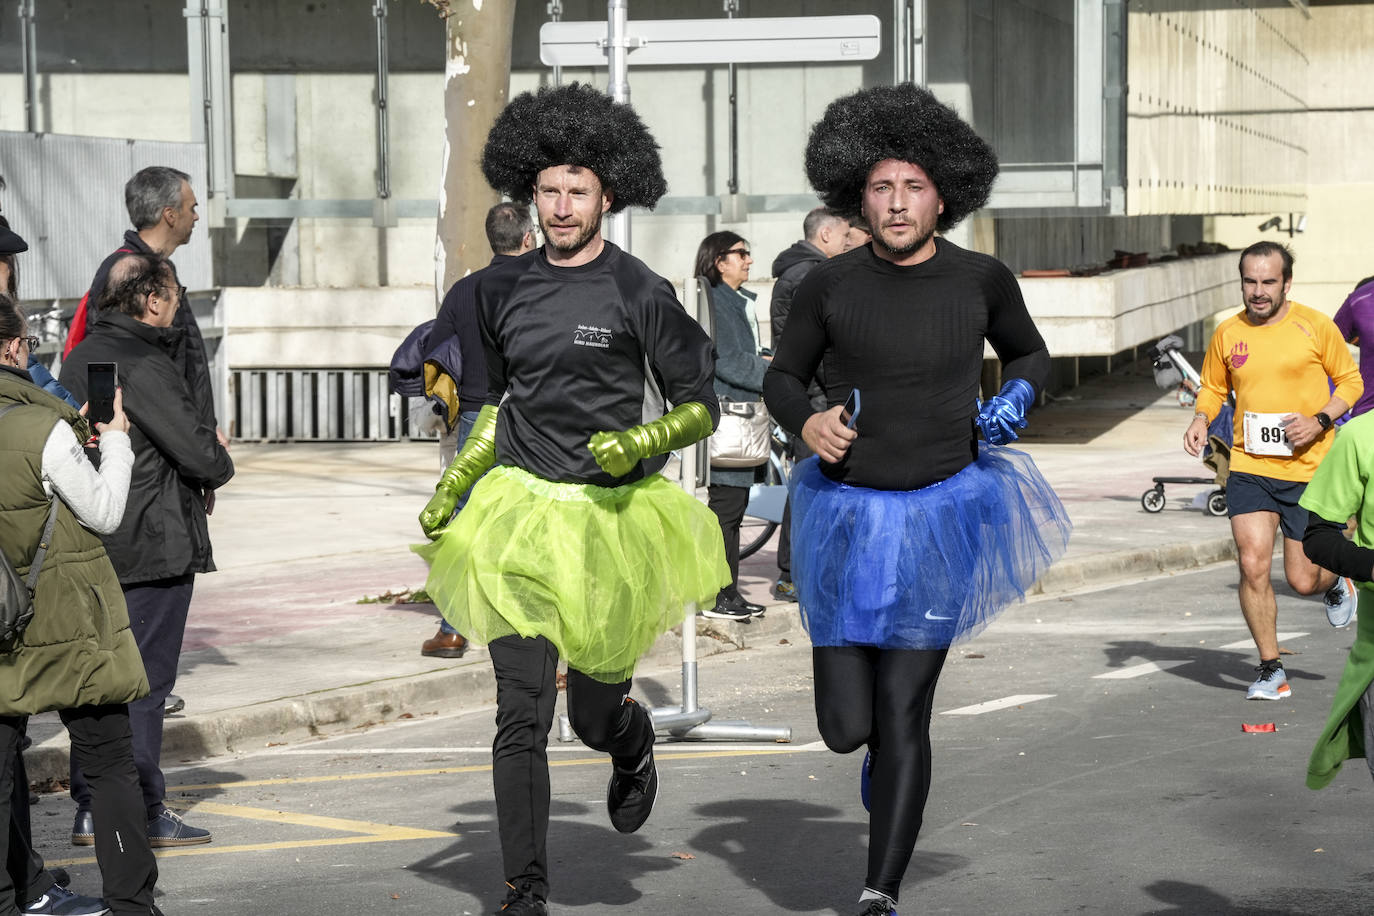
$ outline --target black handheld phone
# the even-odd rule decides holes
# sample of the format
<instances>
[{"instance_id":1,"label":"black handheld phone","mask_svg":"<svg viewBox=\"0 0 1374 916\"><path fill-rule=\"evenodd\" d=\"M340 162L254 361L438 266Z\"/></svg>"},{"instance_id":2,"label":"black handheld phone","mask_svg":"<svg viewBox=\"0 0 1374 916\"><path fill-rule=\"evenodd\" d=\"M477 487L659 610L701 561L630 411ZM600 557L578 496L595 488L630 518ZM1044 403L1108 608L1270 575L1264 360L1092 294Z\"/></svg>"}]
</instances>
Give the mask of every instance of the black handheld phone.
<instances>
[{"instance_id":1,"label":"black handheld phone","mask_svg":"<svg viewBox=\"0 0 1374 916\"><path fill-rule=\"evenodd\" d=\"M848 429L855 429L861 406L861 399L859 390L855 387L850 393L842 409L840 417Z\"/></svg>"},{"instance_id":2,"label":"black handheld phone","mask_svg":"<svg viewBox=\"0 0 1374 916\"><path fill-rule=\"evenodd\" d=\"M87 419L94 423L107 423L112 420L114 411L114 401L117 384L117 364L113 362L93 362L88 365L87 381L88 393L88 408Z\"/></svg>"}]
</instances>

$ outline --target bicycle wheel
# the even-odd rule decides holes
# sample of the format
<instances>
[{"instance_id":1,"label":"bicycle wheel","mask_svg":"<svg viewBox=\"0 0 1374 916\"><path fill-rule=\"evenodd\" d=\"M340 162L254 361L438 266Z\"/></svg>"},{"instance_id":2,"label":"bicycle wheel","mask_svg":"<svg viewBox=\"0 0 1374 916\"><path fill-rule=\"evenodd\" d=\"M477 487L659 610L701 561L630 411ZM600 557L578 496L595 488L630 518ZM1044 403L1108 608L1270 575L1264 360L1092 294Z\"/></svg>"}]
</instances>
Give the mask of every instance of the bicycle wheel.
<instances>
[{"instance_id":1,"label":"bicycle wheel","mask_svg":"<svg viewBox=\"0 0 1374 916\"><path fill-rule=\"evenodd\" d=\"M786 436L779 427L775 426L773 431L769 459L765 472L763 484L767 486L786 485L791 472L792 462ZM740 558L744 559L761 549L773 535L779 524L768 520L746 515L742 522L740 532Z\"/></svg>"},{"instance_id":2,"label":"bicycle wheel","mask_svg":"<svg viewBox=\"0 0 1374 916\"><path fill-rule=\"evenodd\" d=\"M741 560L753 555L767 543L779 526L777 523L764 519L746 515L740 525L740 556ZM768 485L776 485L782 482L778 468L775 464L775 456L770 456L763 484Z\"/></svg>"}]
</instances>

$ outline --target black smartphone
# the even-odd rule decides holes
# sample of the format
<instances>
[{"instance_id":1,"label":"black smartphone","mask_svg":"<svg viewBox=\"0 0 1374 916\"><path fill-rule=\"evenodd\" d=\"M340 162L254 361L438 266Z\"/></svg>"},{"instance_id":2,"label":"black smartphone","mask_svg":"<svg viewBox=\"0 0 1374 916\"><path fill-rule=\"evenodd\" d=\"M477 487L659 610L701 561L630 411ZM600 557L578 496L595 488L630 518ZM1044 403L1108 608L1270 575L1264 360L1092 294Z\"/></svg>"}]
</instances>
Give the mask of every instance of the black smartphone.
<instances>
[{"instance_id":1,"label":"black smartphone","mask_svg":"<svg viewBox=\"0 0 1374 916\"><path fill-rule=\"evenodd\" d=\"M859 390L855 387L850 393L842 409L840 417L848 429L855 429L861 406L861 399Z\"/></svg>"},{"instance_id":2,"label":"black smartphone","mask_svg":"<svg viewBox=\"0 0 1374 916\"><path fill-rule=\"evenodd\" d=\"M117 384L117 364L113 362L93 362L88 365L87 381L88 393L87 401L89 405L87 417L91 422L107 423L112 420L114 411L114 401Z\"/></svg>"}]
</instances>

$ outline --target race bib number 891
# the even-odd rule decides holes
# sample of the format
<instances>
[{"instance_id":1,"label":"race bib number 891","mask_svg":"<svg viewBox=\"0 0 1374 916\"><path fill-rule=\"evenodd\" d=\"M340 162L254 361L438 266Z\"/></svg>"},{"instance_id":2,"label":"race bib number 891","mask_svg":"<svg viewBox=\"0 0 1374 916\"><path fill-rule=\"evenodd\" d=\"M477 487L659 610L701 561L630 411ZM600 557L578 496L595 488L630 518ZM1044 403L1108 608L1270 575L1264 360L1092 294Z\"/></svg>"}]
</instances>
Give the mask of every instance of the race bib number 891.
<instances>
[{"instance_id":1,"label":"race bib number 891","mask_svg":"<svg viewBox=\"0 0 1374 916\"><path fill-rule=\"evenodd\" d=\"M1280 419L1287 414L1271 413L1260 413L1244 411L1243 418L1244 451L1250 455L1272 457L1284 457L1293 455L1293 446L1286 436L1284 428Z\"/></svg>"}]
</instances>

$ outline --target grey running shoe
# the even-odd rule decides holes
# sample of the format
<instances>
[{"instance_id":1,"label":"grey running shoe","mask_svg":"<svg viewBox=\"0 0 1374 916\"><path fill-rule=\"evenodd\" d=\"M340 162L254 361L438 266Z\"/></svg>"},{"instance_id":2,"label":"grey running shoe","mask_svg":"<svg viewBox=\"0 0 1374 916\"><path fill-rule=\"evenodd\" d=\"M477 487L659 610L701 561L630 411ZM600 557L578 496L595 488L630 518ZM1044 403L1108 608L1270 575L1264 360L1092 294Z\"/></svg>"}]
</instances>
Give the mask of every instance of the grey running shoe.
<instances>
[{"instance_id":1,"label":"grey running shoe","mask_svg":"<svg viewBox=\"0 0 1374 916\"><path fill-rule=\"evenodd\" d=\"M1343 628L1349 625L1355 617L1357 603L1357 599L1353 581L1347 577L1340 577L1332 587L1325 593L1323 601L1329 623L1332 627Z\"/></svg>"},{"instance_id":2,"label":"grey running shoe","mask_svg":"<svg viewBox=\"0 0 1374 916\"><path fill-rule=\"evenodd\" d=\"M1256 668L1260 677L1248 688L1247 700L1276 700L1292 696L1283 666L1278 660L1262 661Z\"/></svg>"}]
</instances>

